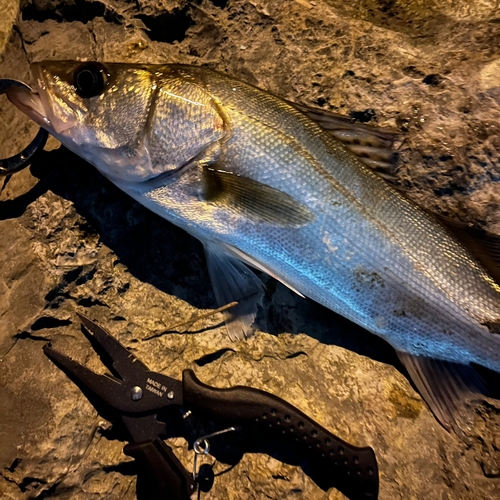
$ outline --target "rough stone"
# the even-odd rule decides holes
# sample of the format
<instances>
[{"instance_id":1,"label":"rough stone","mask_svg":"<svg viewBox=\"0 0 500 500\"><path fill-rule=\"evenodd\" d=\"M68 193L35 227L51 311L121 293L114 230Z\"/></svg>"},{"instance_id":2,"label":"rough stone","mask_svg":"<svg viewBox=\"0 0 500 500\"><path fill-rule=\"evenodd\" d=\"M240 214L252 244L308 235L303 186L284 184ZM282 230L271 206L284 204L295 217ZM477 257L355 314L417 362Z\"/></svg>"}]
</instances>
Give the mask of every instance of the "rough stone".
<instances>
[{"instance_id":1,"label":"rough stone","mask_svg":"<svg viewBox=\"0 0 500 500\"><path fill-rule=\"evenodd\" d=\"M246 343L234 344L225 337L221 314L198 321L188 331L147 338L215 307L200 245L190 237L132 201L87 164L53 142L30 169L0 181L0 380L3 398L0 407L0 497L11 499L135 499L135 472L123 450L123 436L105 421L74 384L43 355L42 347L49 339L55 347L102 374L105 370L81 332L76 310L97 320L152 368L179 379L184 368L193 368L202 381L222 388L244 383L280 395L350 443L373 446L379 460L382 499L492 499L500 497L500 406L494 399L479 406L466 443L443 430L411 385L390 346L266 277L267 298L258 318L256 335ZM0 57L0 75L30 81L29 63L44 59L93 59L126 62L173 62L205 65L260 86L286 98L369 119L369 123L399 128L405 139L396 176L410 197L425 207L500 232L500 88L499 69L500 13L496 1L415 0L340 2L330 0L271 2L260 0L175 0L127 2L116 0L23 0L20 14ZM214 466L216 477L212 490L201 494L201 499L341 499L335 488L325 491L277 447L268 454L247 453L241 458L229 435L206 461ZM22 148L35 133L36 127L0 98L0 152L3 157ZM218 427L201 423L196 415L187 420L185 439L174 429L168 442L189 470L193 467L193 439Z\"/></svg>"},{"instance_id":2,"label":"rough stone","mask_svg":"<svg viewBox=\"0 0 500 500\"><path fill-rule=\"evenodd\" d=\"M19 7L19 2L16 0L1 0L0 5L0 11L2 12L2 16L0 18L0 53L2 52L8 40L18 13Z\"/></svg>"}]
</instances>

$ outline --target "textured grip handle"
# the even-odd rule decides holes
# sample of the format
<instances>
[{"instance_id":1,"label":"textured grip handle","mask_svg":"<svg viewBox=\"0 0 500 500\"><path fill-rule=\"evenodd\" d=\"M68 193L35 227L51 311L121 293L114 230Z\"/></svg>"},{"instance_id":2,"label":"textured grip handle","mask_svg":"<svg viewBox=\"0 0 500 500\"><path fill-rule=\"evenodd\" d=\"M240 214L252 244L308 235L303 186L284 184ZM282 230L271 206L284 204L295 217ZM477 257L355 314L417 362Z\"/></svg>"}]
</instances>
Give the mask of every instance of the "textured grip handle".
<instances>
[{"instance_id":1,"label":"textured grip handle","mask_svg":"<svg viewBox=\"0 0 500 500\"><path fill-rule=\"evenodd\" d=\"M192 478L168 446L160 438L154 440L129 444L124 447L124 453L137 459L141 471L138 478L138 499L157 500L188 500L196 488Z\"/></svg>"},{"instance_id":2,"label":"textured grip handle","mask_svg":"<svg viewBox=\"0 0 500 500\"><path fill-rule=\"evenodd\" d=\"M350 445L320 426L297 408L281 399L266 392L247 387L239 386L228 389L213 388L199 381L192 370L184 370L183 375L183 400L186 408L199 410L213 418L227 421L232 425L254 425L261 431L271 432L275 437L295 442L302 452L320 466L322 470L328 470L333 476L332 483L351 500L378 499L378 469L374 451L368 447L361 448Z\"/></svg>"}]
</instances>

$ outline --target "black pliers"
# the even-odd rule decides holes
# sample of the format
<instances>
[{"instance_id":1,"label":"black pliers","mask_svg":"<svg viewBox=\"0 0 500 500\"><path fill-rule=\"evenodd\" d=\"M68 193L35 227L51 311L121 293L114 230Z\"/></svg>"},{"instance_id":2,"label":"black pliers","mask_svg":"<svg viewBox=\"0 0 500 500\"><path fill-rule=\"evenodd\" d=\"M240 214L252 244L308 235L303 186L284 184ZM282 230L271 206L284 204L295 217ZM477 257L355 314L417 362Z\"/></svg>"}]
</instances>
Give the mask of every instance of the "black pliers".
<instances>
[{"instance_id":1,"label":"black pliers","mask_svg":"<svg viewBox=\"0 0 500 500\"><path fill-rule=\"evenodd\" d=\"M123 448L126 454L134 457L141 469L149 478L152 500L188 500L196 488L196 482L170 449L160 437L166 434L166 424L158 421L157 414L166 408L174 405L232 425L247 428L275 438L295 443L302 455L336 478L333 484L351 500L366 499L377 499L379 486L377 462L373 450L369 447L359 448L344 442L287 402L266 392L248 387L238 386L228 389L213 388L199 381L192 370L184 370L182 382L150 370L111 335L89 319L79 314L82 323L90 333L90 339L112 359L112 371L120 376L122 380L108 375L99 375L45 344L44 352L53 362L93 393L118 413L130 435L130 443Z\"/></svg>"}]
</instances>

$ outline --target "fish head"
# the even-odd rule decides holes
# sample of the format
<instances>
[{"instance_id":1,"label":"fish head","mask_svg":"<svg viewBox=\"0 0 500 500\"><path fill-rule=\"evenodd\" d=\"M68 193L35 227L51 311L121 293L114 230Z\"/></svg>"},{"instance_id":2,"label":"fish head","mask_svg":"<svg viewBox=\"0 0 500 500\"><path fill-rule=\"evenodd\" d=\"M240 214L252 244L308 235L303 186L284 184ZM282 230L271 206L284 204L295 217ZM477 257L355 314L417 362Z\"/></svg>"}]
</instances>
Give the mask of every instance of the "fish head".
<instances>
[{"instance_id":1,"label":"fish head","mask_svg":"<svg viewBox=\"0 0 500 500\"><path fill-rule=\"evenodd\" d=\"M10 100L38 124L46 129L68 148L94 165L105 175L115 181L141 182L179 168L222 134L223 121L211 103L208 95L201 87L167 66L162 66L63 61L46 61L32 65L32 70L36 83L33 94L19 88L11 88L7 93Z\"/></svg>"}]
</instances>

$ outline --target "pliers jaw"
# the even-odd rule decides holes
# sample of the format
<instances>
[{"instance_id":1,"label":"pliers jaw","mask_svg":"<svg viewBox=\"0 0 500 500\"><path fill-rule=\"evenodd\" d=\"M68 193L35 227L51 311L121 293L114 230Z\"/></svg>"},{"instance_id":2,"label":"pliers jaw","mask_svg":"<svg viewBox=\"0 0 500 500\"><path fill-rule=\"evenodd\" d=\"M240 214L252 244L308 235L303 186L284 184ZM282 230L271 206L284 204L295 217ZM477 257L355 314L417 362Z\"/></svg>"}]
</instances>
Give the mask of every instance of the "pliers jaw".
<instances>
[{"instance_id":1,"label":"pliers jaw","mask_svg":"<svg viewBox=\"0 0 500 500\"><path fill-rule=\"evenodd\" d=\"M166 434L166 424L157 420L156 412L175 405L180 406L183 400L182 383L170 377L150 371L146 365L139 360L119 342L101 327L79 313L78 315L87 330L86 334L97 352L101 354L101 360L117 377L110 375L99 375L48 345L43 348L46 355L73 380L118 412L121 420L131 436L130 443L124 449L125 453L135 458L141 469L139 486L148 492L144 497L153 500L171 498L187 500L196 488L196 484L190 474L167 445L159 437Z\"/></svg>"},{"instance_id":2,"label":"pliers jaw","mask_svg":"<svg viewBox=\"0 0 500 500\"><path fill-rule=\"evenodd\" d=\"M119 342L101 327L82 315L78 314L88 332L88 336L93 344L101 351L105 352L111 363L110 369L121 378L108 375L100 375L89 369L65 355L55 350L49 345L44 346L44 352L53 362L79 383L91 391L111 407L124 414L148 414L172 405L182 405L182 383L170 377L150 371L147 366L139 360Z\"/></svg>"}]
</instances>

